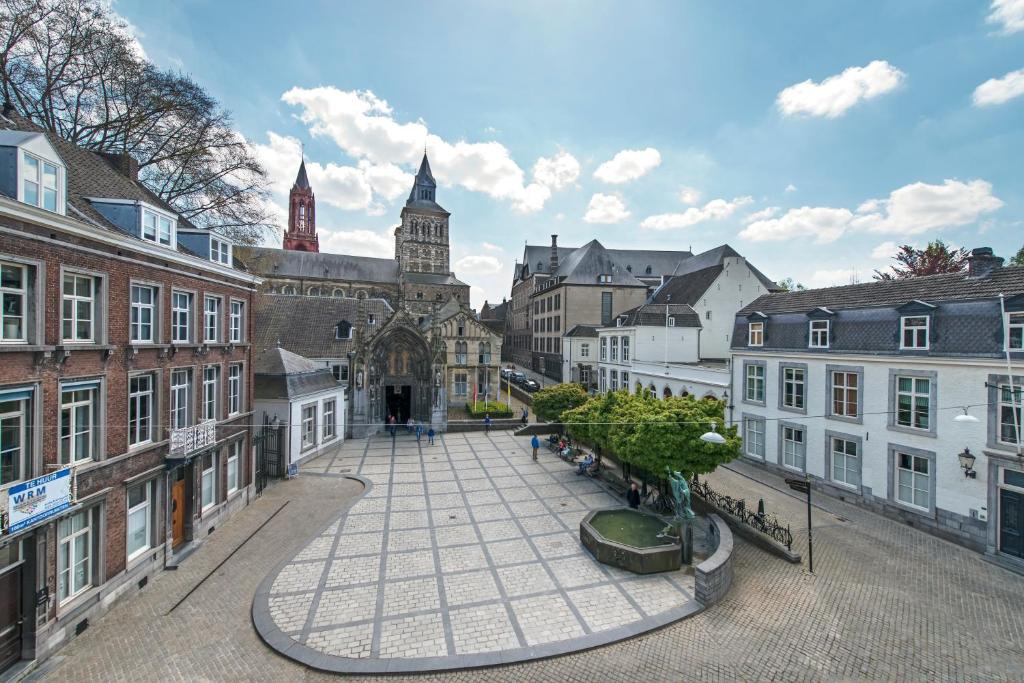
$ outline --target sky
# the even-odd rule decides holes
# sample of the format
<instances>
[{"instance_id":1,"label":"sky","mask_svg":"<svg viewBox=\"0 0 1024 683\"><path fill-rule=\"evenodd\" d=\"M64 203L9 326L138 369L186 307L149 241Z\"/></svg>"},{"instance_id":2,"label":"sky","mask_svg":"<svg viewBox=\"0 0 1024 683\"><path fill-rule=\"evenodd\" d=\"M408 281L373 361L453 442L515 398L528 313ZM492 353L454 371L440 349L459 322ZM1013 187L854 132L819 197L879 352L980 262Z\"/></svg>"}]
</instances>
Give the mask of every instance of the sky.
<instances>
[{"instance_id":1,"label":"sky","mask_svg":"<svg viewBox=\"0 0 1024 683\"><path fill-rule=\"evenodd\" d=\"M812 288L868 280L902 244L924 245L937 238L962 247L992 246L998 256L1011 257L1024 243L1024 0L800 2L581 1L283 2L220 0L117 0L115 6L155 64L187 72L223 102L271 175L275 209L281 217L303 148L316 199L321 251L393 258L393 230L425 147L439 185L437 201L451 213L452 267L471 287L473 307L510 296L513 268L526 243L578 246L596 238L607 247L705 250L727 242L773 279L791 278Z\"/></svg>"}]
</instances>

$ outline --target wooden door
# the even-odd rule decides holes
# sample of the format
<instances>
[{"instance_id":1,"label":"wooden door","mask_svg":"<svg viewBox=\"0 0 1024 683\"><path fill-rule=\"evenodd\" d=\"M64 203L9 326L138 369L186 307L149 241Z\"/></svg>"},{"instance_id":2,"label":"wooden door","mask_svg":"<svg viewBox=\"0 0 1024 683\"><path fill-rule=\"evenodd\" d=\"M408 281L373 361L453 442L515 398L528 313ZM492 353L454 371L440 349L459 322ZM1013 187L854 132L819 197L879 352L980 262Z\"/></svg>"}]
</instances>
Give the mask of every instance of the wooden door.
<instances>
[{"instance_id":1,"label":"wooden door","mask_svg":"<svg viewBox=\"0 0 1024 683\"><path fill-rule=\"evenodd\" d=\"M0 672L19 660L21 655L22 623L22 589L21 585L22 567L18 567L0 576Z\"/></svg>"},{"instance_id":2,"label":"wooden door","mask_svg":"<svg viewBox=\"0 0 1024 683\"><path fill-rule=\"evenodd\" d=\"M185 479L172 482L172 508L171 512L172 522L172 549L177 547L185 540L184 536L185 516Z\"/></svg>"},{"instance_id":3,"label":"wooden door","mask_svg":"<svg viewBox=\"0 0 1024 683\"><path fill-rule=\"evenodd\" d=\"M1019 558L1024 558L1024 495L1010 490L1000 489L1000 551Z\"/></svg>"}]
</instances>

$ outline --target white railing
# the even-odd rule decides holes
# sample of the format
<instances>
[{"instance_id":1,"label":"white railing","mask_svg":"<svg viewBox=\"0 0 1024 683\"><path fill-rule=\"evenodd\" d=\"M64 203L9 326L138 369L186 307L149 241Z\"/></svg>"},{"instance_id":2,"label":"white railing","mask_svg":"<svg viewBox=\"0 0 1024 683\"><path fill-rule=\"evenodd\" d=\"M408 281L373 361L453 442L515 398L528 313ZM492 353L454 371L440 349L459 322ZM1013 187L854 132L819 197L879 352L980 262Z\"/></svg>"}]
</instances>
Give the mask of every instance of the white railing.
<instances>
[{"instance_id":1,"label":"white railing","mask_svg":"<svg viewBox=\"0 0 1024 683\"><path fill-rule=\"evenodd\" d=\"M171 429L169 458L183 458L216 442L216 420L208 420L191 426L178 429Z\"/></svg>"}]
</instances>

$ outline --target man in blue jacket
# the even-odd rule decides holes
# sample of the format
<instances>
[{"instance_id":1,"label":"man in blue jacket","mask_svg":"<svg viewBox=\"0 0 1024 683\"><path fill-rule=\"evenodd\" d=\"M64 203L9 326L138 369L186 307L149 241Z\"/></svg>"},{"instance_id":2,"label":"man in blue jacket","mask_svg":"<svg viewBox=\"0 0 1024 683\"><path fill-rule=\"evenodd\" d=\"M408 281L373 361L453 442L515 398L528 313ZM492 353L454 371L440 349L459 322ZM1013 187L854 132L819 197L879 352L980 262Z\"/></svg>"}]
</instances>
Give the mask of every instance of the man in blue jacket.
<instances>
[{"instance_id":1,"label":"man in blue jacket","mask_svg":"<svg viewBox=\"0 0 1024 683\"><path fill-rule=\"evenodd\" d=\"M532 438L531 443L533 455L533 460L537 462L538 456L538 449L540 445L540 442L537 435L534 435Z\"/></svg>"}]
</instances>

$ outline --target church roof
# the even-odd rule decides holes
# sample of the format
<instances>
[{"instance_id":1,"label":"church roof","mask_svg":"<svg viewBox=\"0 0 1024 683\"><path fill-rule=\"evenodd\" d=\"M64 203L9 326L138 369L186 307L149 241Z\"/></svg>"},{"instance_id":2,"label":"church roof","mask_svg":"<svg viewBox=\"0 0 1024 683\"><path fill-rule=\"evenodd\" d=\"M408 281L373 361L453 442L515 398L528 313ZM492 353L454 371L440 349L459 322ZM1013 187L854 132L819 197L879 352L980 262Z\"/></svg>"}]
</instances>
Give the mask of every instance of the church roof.
<instances>
[{"instance_id":1,"label":"church roof","mask_svg":"<svg viewBox=\"0 0 1024 683\"><path fill-rule=\"evenodd\" d=\"M351 298L342 298L290 295L258 294L255 299L255 319L259 322L254 327L254 348L258 351L279 346L307 358L326 359L343 359L352 347L352 339L336 339L336 327L342 320L356 327L359 321L358 300ZM368 331L379 327L393 314L393 310L384 299L364 299L367 314L372 314L376 322Z\"/></svg>"},{"instance_id":2,"label":"church roof","mask_svg":"<svg viewBox=\"0 0 1024 683\"><path fill-rule=\"evenodd\" d=\"M611 276L611 285L646 287L623 266L595 239L571 253L568 257L561 261L553 276L560 284L577 284L594 285L598 284L599 276Z\"/></svg>"},{"instance_id":3,"label":"church roof","mask_svg":"<svg viewBox=\"0 0 1024 683\"><path fill-rule=\"evenodd\" d=\"M448 214L448 212L435 201L435 195L437 184L432 174L426 152L424 153L421 163L405 206L406 208L426 210ZM427 190L427 196L425 199L418 190Z\"/></svg>"},{"instance_id":4,"label":"church roof","mask_svg":"<svg viewBox=\"0 0 1024 683\"><path fill-rule=\"evenodd\" d=\"M310 189L310 185L308 179L305 165L303 158L294 185L300 189Z\"/></svg>"},{"instance_id":5,"label":"church roof","mask_svg":"<svg viewBox=\"0 0 1024 683\"><path fill-rule=\"evenodd\" d=\"M453 273L444 274L440 273L410 272L405 272L404 276L405 282L416 284L445 285L452 285L469 286L457 278Z\"/></svg>"},{"instance_id":6,"label":"church roof","mask_svg":"<svg viewBox=\"0 0 1024 683\"><path fill-rule=\"evenodd\" d=\"M694 255L689 251L632 249L605 249L626 271L637 277L658 277L672 274L681 264ZM524 264L528 266L531 274L550 274L550 246L526 245L524 252ZM559 264L580 248L558 246L557 251Z\"/></svg>"},{"instance_id":7,"label":"church roof","mask_svg":"<svg viewBox=\"0 0 1024 683\"><path fill-rule=\"evenodd\" d=\"M289 277L307 279L342 280L396 284L398 280L398 262L393 259L378 258L337 254L294 251L275 248L252 247L244 249L238 248L241 258L250 271L269 277Z\"/></svg>"}]
</instances>

